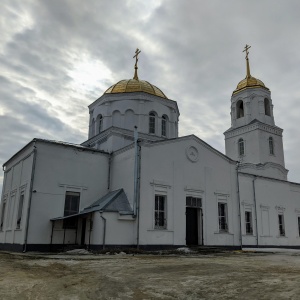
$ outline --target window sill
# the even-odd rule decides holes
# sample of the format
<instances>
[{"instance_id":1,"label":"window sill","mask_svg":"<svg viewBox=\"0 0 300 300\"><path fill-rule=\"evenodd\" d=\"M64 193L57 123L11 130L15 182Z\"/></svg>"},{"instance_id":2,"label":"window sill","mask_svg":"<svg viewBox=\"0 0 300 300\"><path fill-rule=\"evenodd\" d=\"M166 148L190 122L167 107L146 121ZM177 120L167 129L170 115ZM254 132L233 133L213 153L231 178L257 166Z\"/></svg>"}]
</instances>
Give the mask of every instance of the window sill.
<instances>
[{"instance_id":1,"label":"window sill","mask_svg":"<svg viewBox=\"0 0 300 300\"><path fill-rule=\"evenodd\" d=\"M278 238L289 238L286 236L279 236L281 235L277 236L279 235L275 236Z\"/></svg>"}]
</instances>

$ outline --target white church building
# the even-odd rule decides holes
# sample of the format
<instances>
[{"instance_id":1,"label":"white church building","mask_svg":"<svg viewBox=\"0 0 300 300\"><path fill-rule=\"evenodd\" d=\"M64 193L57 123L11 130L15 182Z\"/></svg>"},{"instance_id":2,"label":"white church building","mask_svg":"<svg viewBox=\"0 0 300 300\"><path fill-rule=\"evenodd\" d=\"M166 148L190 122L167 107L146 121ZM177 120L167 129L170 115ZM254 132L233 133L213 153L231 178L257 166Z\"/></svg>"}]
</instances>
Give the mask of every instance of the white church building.
<instances>
[{"instance_id":1,"label":"white church building","mask_svg":"<svg viewBox=\"0 0 300 300\"><path fill-rule=\"evenodd\" d=\"M276 126L273 113L273 102L270 91L263 82L251 76L248 55L249 46L246 46L246 78L239 82L231 97L231 126L225 133L226 155L220 152L195 135L178 137L179 109L176 101L170 99L157 87L137 77L137 55L133 79L122 80L107 89L104 94L89 106L89 139L80 145L35 138L3 164L4 179L0 211L0 249L19 251L52 251L74 246L84 246L90 249L101 249L107 247L138 247L142 249L167 248L189 245L218 246L235 248L248 247L300 247L300 183L288 182L284 159L282 129Z\"/></svg>"}]
</instances>

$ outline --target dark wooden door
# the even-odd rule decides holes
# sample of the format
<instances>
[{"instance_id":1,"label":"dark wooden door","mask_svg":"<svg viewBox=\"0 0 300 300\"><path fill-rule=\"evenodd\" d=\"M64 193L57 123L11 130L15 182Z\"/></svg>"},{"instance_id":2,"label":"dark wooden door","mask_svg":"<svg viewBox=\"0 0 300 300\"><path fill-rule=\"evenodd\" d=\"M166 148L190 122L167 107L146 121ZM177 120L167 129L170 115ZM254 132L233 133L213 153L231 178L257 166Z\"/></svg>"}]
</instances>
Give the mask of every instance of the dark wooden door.
<instances>
[{"instance_id":1,"label":"dark wooden door","mask_svg":"<svg viewBox=\"0 0 300 300\"><path fill-rule=\"evenodd\" d=\"M186 244L189 245L198 245L198 210L199 209L195 208L186 207Z\"/></svg>"},{"instance_id":2,"label":"dark wooden door","mask_svg":"<svg viewBox=\"0 0 300 300\"><path fill-rule=\"evenodd\" d=\"M81 235L81 245L84 245L85 244L85 240L86 226L86 220L84 217L82 220Z\"/></svg>"}]
</instances>

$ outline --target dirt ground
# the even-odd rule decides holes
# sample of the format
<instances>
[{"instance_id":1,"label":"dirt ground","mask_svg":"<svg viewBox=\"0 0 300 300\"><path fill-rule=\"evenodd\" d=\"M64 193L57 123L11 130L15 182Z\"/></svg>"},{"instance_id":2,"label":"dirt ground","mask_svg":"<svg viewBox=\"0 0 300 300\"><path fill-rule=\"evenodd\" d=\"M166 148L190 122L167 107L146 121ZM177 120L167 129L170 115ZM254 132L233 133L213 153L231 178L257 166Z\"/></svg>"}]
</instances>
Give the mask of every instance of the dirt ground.
<instances>
[{"instance_id":1,"label":"dirt ground","mask_svg":"<svg viewBox=\"0 0 300 300\"><path fill-rule=\"evenodd\" d=\"M265 253L233 252L204 255L170 255L166 256L158 255L71 255L19 255L0 252L0 299L59 299L63 300L70 299L300 299L300 255L296 253Z\"/></svg>"}]
</instances>

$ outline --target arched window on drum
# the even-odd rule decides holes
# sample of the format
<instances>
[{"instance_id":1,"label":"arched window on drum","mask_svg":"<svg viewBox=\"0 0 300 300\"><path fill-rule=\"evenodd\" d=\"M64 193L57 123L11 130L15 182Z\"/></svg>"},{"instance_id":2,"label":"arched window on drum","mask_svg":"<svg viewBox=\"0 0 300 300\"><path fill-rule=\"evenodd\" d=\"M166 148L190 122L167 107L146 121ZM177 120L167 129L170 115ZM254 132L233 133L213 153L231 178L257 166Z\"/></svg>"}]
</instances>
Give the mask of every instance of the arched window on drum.
<instances>
[{"instance_id":1,"label":"arched window on drum","mask_svg":"<svg viewBox=\"0 0 300 300\"><path fill-rule=\"evenodd\" d=\"M156 130L156 116L155 112L150 112L149 115L149 134L155 134Z\"/></svg>"},{"instance_id":2,"label":"arched window on drum","mask_svg":"<svg viewBox=\"0 0 300 300\"><path fill-rule=\"evenodd\" d=\"M167 133L168 129L168 117L165 115L162 116L161 127L161 134L163 137L167 137L168 131Z\"/></svg>"}]
</instances>

